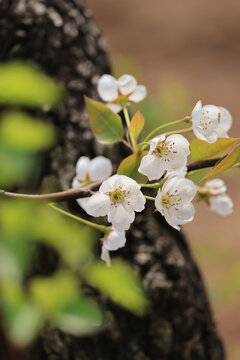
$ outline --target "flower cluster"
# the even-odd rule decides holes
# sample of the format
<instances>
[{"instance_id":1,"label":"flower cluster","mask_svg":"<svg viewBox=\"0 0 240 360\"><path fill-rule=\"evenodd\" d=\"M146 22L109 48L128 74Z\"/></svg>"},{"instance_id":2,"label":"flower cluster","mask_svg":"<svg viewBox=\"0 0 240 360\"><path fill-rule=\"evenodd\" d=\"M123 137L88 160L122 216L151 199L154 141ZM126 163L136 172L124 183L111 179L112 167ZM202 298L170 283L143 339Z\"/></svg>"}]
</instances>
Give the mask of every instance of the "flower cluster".
<instances>
[{"instance_id":1,"label":"flower cluster","mask_svg":"<svg viewBox=\"0 0 240 360\"><path fill-rule=\"evenodd\" d=\"M137 103L141 101L146 97L147 91L145 85L137 85L136 79L131 75L125 74L121 76L117 81L112 75L105 74L99 79L97 88L100 98L105 102L106 102L108 107L112 110L117 113L121 111L123 107L131 103Z\"/></svg>"},{"instance_id":2,"label":"flower cluster","mask_svg":"<svg viewBox=\"0 0 240 360\"><path fill-rule=\"evenodd\" d=\"M222 180L216 179L209 181L201 188L197 187L194 182L185 177L187 173L187 161L190 154L190 145L188 140L182 135L175 131L153 137L158 132L170 124L161 125L148 134L144 141L139 145L137 139L144 125L144 119L136 117L131 124L130 119L126 106L132 103L136 103L144 99L146 95L146 86L138 85L134 77L126 74L117 79L110 75L106 74L99 79L97 89L100 97L113 112L118 113L122 108L128 130L125 143L127 142L135 158L149 145L149 152L141 158L138 172L147 177L149 181L158 180L155 184L139 184L136 180L140 177L136 173L136 169L129 169L126 173L133 173L134 179L125 175L116 174L112 176L112 165L110 160L102 156L98 156L92 160L84 156L80 157L76 166L76 175L73 180L72 187L81 187L99 180L102 182L99 190L90 197L77 200L79 205L90 215L94 217L106 217L111 226L101 228L105 234L102 240L102 248L101 259L110 265L110 252L125 246L126 240L125 232L129 229L135 218L135 212L142 212L145 207L146 199L154 200L156 209L166 219L167 223L175 229L180 231L180 226L193 220L195 213L195 209L192 202L198 192L198 199L207 201L211 209L222 215L226 215L232 212L233 202L226 193L226 186ZM216 142L219 137L228 137L228 132L232 123L232 117L227 109L213 105L202 106L202 101L198 101L191 114L183 119L175 121L171 125L183 122L192 122L191 128L181 130L181 133L192 131L200 139L210 143ZM141 189L145 187L157 189L155 197L144 196ZM119 128L113 129L109 127L107 131L118 132ZM133 166L134 161L129 161L129 157L127 162L128 166ZM98 106L96 114L101 110ZM104 123L103 129L107 126Z\"/></svg>"}]
</instances>

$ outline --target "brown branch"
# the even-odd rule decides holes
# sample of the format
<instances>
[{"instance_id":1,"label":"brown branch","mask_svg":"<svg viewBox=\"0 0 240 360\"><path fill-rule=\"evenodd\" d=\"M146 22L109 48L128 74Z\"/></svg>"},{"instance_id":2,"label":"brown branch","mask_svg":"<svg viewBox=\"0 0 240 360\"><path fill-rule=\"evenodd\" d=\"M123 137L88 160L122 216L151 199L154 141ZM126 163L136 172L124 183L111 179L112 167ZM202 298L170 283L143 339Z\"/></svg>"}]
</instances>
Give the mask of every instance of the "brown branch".
<instances>
[{"instance_id":1,"label":"brown branch","mask_svg":"<svg viewBox=\"0 0 240 360\"><path fill-rule=\"evenodd\" d=\"M18 198L36 200L45 200L57 202L76 199L90 196L91 194L91 190L97 189L100 185L101 185L102 181L98 181L82 188L76 188L60 192L45 194L22 194L5 191L0 189L0 196L4 196L14 198Z\"/></svg>"},{"instance_id":2,"label":"brown branch","mask_svg":"<svg viewBox=\"0 0 240 360\"><path fill-rule=\"evenodd\" d=\"M200 169L202 169L214 166L221 160L224 158L213 158L215 159L211 159L195 162L192 163L187 166L187 170L188 172Z\"/></svg>"},{"instance_id":3,"label":"brown branch","mask_svg":"<svg viewBox=\"0 0 240 360\"><path fill-rule=\"evenodd\" d=\"M89 197L91 194L91 190L97 189L102 183L102 181L99 181L88 185L82 188L76 188L60 192L45 194L22 194L10 192L0 189L0 197L5 197L18 198L34 200L44 200L56 202L78 199L79 198ZM195 170L201 169L214 166L219 161L223 158L216 158L202 161L194 162L188 165L187 168L188 172Z\"/></svg>"}]
</instances>

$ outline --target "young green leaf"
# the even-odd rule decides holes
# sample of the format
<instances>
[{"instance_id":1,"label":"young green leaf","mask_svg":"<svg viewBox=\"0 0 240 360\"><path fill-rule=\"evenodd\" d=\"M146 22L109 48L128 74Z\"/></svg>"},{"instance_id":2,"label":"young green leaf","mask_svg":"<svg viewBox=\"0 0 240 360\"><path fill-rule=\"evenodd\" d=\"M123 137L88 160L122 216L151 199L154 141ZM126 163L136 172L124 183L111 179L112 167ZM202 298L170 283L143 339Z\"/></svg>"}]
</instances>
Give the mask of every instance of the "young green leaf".
<instances>
[{"instance_id":1,"label":"young green leaf","mask_svg":"<svg viewBox=\"0 0 240 360\"><path fill-rule=\"evenodd\" d=\"M231 152L220 162L204 177L203 177L201 181L203 181L209 178L210 177L214 176L219 173L231 167L240 161L240 142L239 144L235 146Z\"/></svg>"},{"instance_id":2,"label":"young green leaf","mask_svg":"<svg viewBox=\"0 0 240 360\"><path fill-rule=\"evenodd\" d=\"M191 155L194 160L199 161L197 160L202 160L213 157L217 155L220 155L227 152L229 150L239 142L239 138L219 138L216 143L211 144L205 141L198 139L194 139L190 144Z\"/></svg>"},{"instance_id":3,"label":"young green leaf","mask_svg":"<svg viewBox=\"0 0 240 360\"><path fill-rule=\"evenodd\" d=\"M104 143L109 144L114 143L120 141L123 137L123 129L122 122L120 116L116 114L104 104L93 100L87 97L85 97L86 104L90 120L91 128L98 141Z\"/></svg>"},{"instance_id":4,"label":"young green leaf","mask_svg":"<svg viewBox=\"0 0 240 360\"><path fill-rule=\"evenodd\" d=\"M136 142L139 135L143 129L144 127L144 123L145 123L143 115L138 111L132 118L130 124L129 130L134 138Z\"/></svg>"},{"instance_id":5,"label":"young green leaf","mask_svg":"<svg viewBox=\"0 0 240 360\"><path fill-rule=\"evenodd\" d=\"M64 92L61 86L57 84L50 78L44 74L35 66L21 62L12 62L0 66L0 104L7 104L20 105L32 107L51 106L55 106L62 100Z\"/></svg>"},{"instance_id":6,"label":"young green leaf","mask_svg":"<svg viewBox=\"0 0 240 360\"><path fill-rule=\"evenodd\" d=\"M148 303L139 278L135 275L130 267L126 263L118 261L112 261L112 266L109 268L102 262L95 263L88 268L85 274L87 281L108 296L115 302L127 309L135 313L140 314L144 313L147 307Z\"/></svg>"},{"instance_id":7,"label":"young green leaf","mask_svg":"<svg viewBox=\"0 0 240 360\"><path fill-rule=\"evenodd\" d=\"M15 344L20 347L25 347L31 343L37 335L40 330L42 326L42 319L41 314L39 310L26 296L23 292L21 286L13 282L6 282L1 285L1 304L3 312L3 319L6 330L7 335L11 340Z\"/></svg>"},{"instance_id":8,"label":"young green leaf","mask_svg":"<svg viewBox=\"0 0 240 360\"><path fill-rule=\"evenodd\" d=\"M79 298L72 302L71 302L59 311L56 312L52 320L55 325L60 328L64 331L77 336L82 336L90 334L94 332L100 331L104 324L104 320L103 313L99 306L91 300L86 298Z\"/></svg>"},{"instance_id":9,"label":"young green leaf","mask_svg":"<svg viewBox=\"0 0 240 360\"><path fill-rule=\"evenodd\" d=\"M56 132L54 127L52 124L41 121L32 117L27 114L20 112L10 112L4 114L1 120L0 129L0 140L12 149L16 149L20 151L32 153L42 150L46 150L54 144L56 137Z\"/></svg>"},{"instance_id":10,"label":"young green leaf","mask_svg":"<svg viewBox=\"0 0 240 360\"><path fill-rule=\"evenodd\" d=\"M143 152L139 153L133 154L124 159L120 164L118 169L117 172L119 175L125 175L130 177L139 183L145 183L149 180L148 179L147 177L139 173L138 170L139 167L142 159L147 153L148 152Z\"/></svg>"}]
</instances>

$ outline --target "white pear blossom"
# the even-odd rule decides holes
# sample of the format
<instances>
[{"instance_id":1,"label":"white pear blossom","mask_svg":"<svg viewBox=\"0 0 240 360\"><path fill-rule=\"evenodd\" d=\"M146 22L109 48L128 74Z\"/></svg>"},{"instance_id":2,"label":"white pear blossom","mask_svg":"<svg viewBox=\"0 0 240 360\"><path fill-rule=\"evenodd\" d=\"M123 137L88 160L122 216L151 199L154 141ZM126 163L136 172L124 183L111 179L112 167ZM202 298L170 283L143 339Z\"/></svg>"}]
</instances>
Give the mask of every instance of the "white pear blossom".
<instances>
[{"instance_id":1,"label":"white pear blossom","mask_svg":"<svg viewBox=\"0 0 240 360\"><path fill-rule=\"evenodd\" d=\"M77 162L76 167L76 176L73 178L72 185L73 188L79 187L84 185L84 183L90 183L95 181L99 181L107 179L112 173L112 165L111 161L107 158L103 156L98 156L91 160L85 156L81 156ZM86 211L86 205L89 199L90 198L81 198L77 199L77 203Z\"/></svg>"},{"instance_id":2,"label":"white pear blossom","mask_svg":"<svg viewBox=\"0 0 240 360\"><path fill-rule=\"evenodd\" d=\"M187 158L190 153L188 140L183 136L179 134L174 135L170 135L167 139L164 134L154 139L151 141L149 153L141 160L140 166L138 170L142 174L147 176L149 180L156 180L162 177L165 171L172 177L173 175L182 174L184 175L186 171Z\"/></svg>"},{"instance_id":3,"label":"white pear blossom","mask_svg":"<svg viewBox=\"0 0 240 360\"><path fill-rule=\"evenodd\" d=\"M103 241L101 253L101 259L106 262L107 266L111 266L109 265L111 264L109 251L114 251L125 246L126 240L125 231L118 231L113 228L109 234L104 238L101 240Z\"/></svg>"},{"instance_id":4,"label":"white pear blossom","mask_svg":"<svg viewBox=\"0 0 240 360\"><path fill-rule=\"evenodd\" d=\"M226 194L222 194L222 195L215 196L211 196L209 199L210 210L211 210L223 216L226 216L231 214L233 210L233 203L230 197Z\"/></svg>"},{"instance_id":5,"label":"white pear blossom","mask_svg":"<svg viewBox=\"0 0 240 360\"><path fill-rule=\"evenodd\" d=\"M210 180L206 182L205 186L204 186L207 191L208 191L210 195L218 195L222 194L226 192L227 188L223 180L221 179L216 178L211 180Z\"/></svg>"},{"instance_id":6,"label":"white pear blossom","mask_svg":"<svg viewBox=\"0 0 240 360\"><path fill-rule=\"evenodd\" d=\"M121 111L123 102L127 104L133 103L137 103L141 101L146 97L147 91L145 86L141 85L137 85L137 80L131 75L126 74L121 76L118 80L112 76L107 74L103 74L99 79L97 88L100 98L107 103L107 106L112 110L117 113Z\"/></svg>"},{"instance_id":7,"label":"white pear blossom","mask_svg":"<svg viewBox=\"0 0 240 360\"><path fill-rule=\"evenodd\" d=\"M197 193L197 189L195 185L192 181L181 176L176 176L167 180L164 184L162 188L158 190L157 196L155 200L155 205L157 209L165 218L169 225L178 230L180 230L180 225L182 225L192 221L195 213L195 209L191 202Z\"/></svg>"},{"instance_id":8,"label":"white pear blossom","mask_svg":"<svg viewBox=\"0 0 240 360\"><path fill-rule=\"evenodd\" d=\"M96 217L108 215L108 220L116 230L121 231L128 230L135 217L135 211L140 212L144 209L146 200L141 191L140 190L140 185L134 180L124 175L118 175L116 174L103 182L99 189L99 192L90 197L87 203L86 210L89 215Z\"/></svg>"},{"instance_id":9,"label":"white pear blossom","mask_svg":"<svg viewBox=\"0 0 240 360\"><path fill-rule=\"evenodd\" d=\"M216 178L206 182L206 183L202 189L203 193L205 193L206 191L207 197L206 199L208 202L211 210L219 214L224 216L229 215L232 213L233 209L233 203L231 199L226 193L227 188L223 180L221 179ZM201 193L201 188L200 190L200 195Z\"/></svg>"},{"instance_id":10,"label":"white pear blossom","mask_svg":"<svg viewBox=\"0 0 240 360\"><path fill-rule=\"evenodd\" d=\"M201 101L198 101L192 112L192 121L193 131L196 137L209 143L213 143L217 141L218 137L228 137L228 131L231 127L232 123L232 117L229 111L225 108L213 105L208 105L202 106Z\"/></svg>"}]
</instances>

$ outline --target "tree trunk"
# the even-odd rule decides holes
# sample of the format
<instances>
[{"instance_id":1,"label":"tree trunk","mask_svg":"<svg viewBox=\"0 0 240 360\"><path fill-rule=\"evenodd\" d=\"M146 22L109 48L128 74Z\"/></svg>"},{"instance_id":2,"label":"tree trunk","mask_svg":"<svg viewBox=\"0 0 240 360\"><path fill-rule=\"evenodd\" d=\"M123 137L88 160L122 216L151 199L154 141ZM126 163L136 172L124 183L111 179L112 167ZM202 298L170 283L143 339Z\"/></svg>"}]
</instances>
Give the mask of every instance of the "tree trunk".
<instances>
[{"instance_id":1,"label":"tree trunk","mask_svg":"<svg viewBox=\"0 0 240 360\"><path fill-rule=\"evenodd\" d=\"M137 215L135 223L127 235L127 246L117 254L129 261L140 274L151 302L151 310L145 317L135 316L106 300L104 305L109 313L111 320L105 331L92 337L76 338L54 329L44 332L32 348L29 360L157 360L221 360L225 358L221 341L218 336L202 279L183 235L169 227L159 214L152 214L154 205L150 204L143 213ZM63 83L68 92L67 102L57 111L42 110L38 112L41 116L54 122L61 132L61 142L48 155L40 176L34 180L34 187L41 183L42 188L49 190L68 189L75 171L75 163L80 155L94 156L98 154L104 154L111 157L115 164L122 158L123 148L115 146L110 149L96 143L90 130L86 111L83 101L83 94L97 99L96 86L99 75L110 71L105 41L92 20L89 12L81 0L0 0L0 62L12 59L24 59L36 62L50 75ZM47 265L41 262L42 267Z\"/></svg>"}]
</instances>

